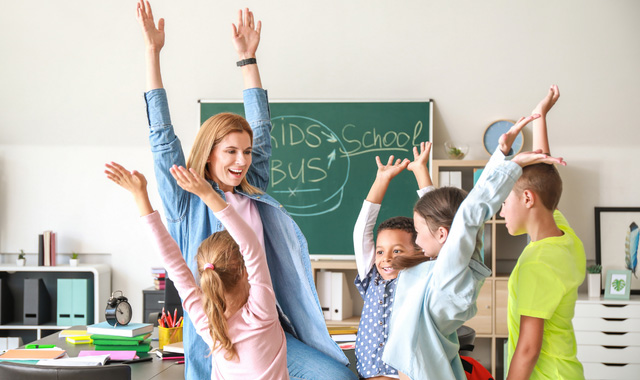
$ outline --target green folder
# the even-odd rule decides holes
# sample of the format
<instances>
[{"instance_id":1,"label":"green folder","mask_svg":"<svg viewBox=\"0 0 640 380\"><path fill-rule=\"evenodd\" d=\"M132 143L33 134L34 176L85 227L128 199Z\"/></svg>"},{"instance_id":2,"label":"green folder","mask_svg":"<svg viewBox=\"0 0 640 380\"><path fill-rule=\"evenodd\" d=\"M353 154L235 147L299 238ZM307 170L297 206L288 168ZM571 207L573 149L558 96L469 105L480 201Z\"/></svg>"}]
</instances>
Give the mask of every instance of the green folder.
<instances>
[{"instance_id":1,"label":"green folder","mask_svg":"<svg viewBox=\"0 0 640 380\"><path fill-rule=\"evenodd\" d=\"M91 339L95 341L95 340L99 340L122 341L132 341L137 342L144 341L151 334L147 333L146 334L142 334L134 337L125 337L110 335L98 334L94 334L90 335Z\"/></svg>"},{"instance_id":2,"label":"green folder","mask_svg":"<svg viewBox=\"0 0 640 380\"><path fill-rule=\"evenodd\" d=\"M143 342L132 340L134 341L117 340L99 339L97 340L92 338L93 340L93 344L97 346L99 345L106 346L136 346L142 344L147 343L149 342Z\"/></svg>"},{"instance_id":3,"label":"green folder","mask_svg":"<svg viewBox=\"0 0 640 380\"><path fill-rule=\"evenodd\" d=\"M143 353L147 352L151 350L150 344L139 344L141 345L133 346L113 346L109 345L107 346L103 346L95 345L95 350L98 351L134 351L134 350L139 353Z\"/></svg>"}]
</instances>

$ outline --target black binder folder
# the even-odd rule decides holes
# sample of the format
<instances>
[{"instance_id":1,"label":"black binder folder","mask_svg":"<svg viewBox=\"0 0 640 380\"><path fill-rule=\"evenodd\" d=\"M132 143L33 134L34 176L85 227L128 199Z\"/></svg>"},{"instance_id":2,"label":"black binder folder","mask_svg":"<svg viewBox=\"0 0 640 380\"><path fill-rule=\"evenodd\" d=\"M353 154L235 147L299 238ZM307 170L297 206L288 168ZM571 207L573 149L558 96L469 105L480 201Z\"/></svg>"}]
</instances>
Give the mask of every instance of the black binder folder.
<instances>
[{"instance_id":1,"label":"black binder folder","mask_svg":"<svg viewBox=\"0 0 640 380\"><path fill-rule=\"evenodd\" d=\"M45 286L41 278L24 279L24 325L39 325L48 322L50 319L50 298Z\"/></svg>"},{"instance_id":2,"label":"black binder folder","mask_svg":"<svg viewBox=\"0 0 640 380\"><path fill-rule=\"evenodd\" d=\"M12 313L13 307L13 301L10 293L8 287L8 282L6 279L0 278L0 325L4 325L10 323L13 317Z\"/></svg>"}]
</instances>

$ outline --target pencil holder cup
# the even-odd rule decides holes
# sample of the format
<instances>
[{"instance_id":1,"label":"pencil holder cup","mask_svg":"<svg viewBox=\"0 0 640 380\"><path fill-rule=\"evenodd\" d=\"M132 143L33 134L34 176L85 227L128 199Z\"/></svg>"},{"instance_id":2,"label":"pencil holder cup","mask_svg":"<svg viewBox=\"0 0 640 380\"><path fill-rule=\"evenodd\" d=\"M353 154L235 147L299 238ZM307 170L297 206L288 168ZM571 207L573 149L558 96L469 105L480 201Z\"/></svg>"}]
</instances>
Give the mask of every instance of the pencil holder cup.
<instances>
[{"instance_id":1,"label":"pencil holder cup","mask_svg":"<svg viewBox=\"0 0 640 380\"><path fill-rule=\"evenodd\" d=\"M159 326L159 348L162 349L165 345L173 343L179 342L183 341L182 326L170 328Z\"/></svg>"}]
</instances>

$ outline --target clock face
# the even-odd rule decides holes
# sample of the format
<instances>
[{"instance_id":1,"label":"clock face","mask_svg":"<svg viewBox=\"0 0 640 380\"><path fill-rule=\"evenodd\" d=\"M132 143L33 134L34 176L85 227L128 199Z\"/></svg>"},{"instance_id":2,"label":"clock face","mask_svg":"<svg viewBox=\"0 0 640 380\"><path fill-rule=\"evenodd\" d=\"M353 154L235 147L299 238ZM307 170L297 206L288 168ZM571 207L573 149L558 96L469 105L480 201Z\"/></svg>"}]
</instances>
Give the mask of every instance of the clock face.
<instances>
[{"instance_id":1,"label":"clock face","mask_svg":"<svg viewBox=\"0 0 640 380\"><path fill-rule=\"evenodd\" d=\"M116 320L119 325L125 325L129 323L132 317L132 310L130 304L127 302L121 302L117 305L115 313Z\"/></svg>"},{"instance_id":2,"label":"clock face","mask_svg":"<svg viewBox=\"0 0 640 380\"><path fill-rule=\"evenodd\" d=\"M483 138L483 143L486 150L491 156L499 145L499 138L511 128L516 123L511 120L497 120L486 128ZM509 156L519 153L523 145L523 132L521 131L517 136L512 145L510 152L506 155Z\"/></svg>"}]
</instances>

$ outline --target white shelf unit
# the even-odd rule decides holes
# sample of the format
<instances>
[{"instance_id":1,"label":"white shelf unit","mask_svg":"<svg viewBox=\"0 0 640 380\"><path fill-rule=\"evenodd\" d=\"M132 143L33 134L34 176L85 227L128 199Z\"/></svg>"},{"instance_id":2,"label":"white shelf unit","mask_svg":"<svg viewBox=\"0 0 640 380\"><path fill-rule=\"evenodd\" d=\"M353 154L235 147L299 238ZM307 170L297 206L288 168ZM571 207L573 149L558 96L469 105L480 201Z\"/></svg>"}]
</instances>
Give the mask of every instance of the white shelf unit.
<instances>
[{"instance_id":1,"label":"white shelf unit","mask_svg":"<svg viewBox=\"0 0 640 380\"><path fill-rule=\"evenodd\" d=\"M320 259L316 260L312 258L311 265L314 282L316 281L316 274L318 270L339 271L345 273L349 289L353 304L353 317L339 321L329 320L326 321L327 327L353 326L357 327L359 323L361 311L363 307L363 299L355 287L354 282L357 272L357 268L355 259L349 260L340 260Z\"/></svg>"},{"instance_id":2,"label":"white shelf unit","mask_svg":"<svg viewBox=\"0 0 640 380\"><path fill-rule=\"evenodd\" d=\"M586 379L619 380L640 378L640 295L632 295L629 300L607 300L602 297L591 299L581 294L577 302L573 322L578 348L578 359L583 365Z\"/></svg>"},{"instance_id":3,"label":"white shelf unit","mask_svg":"<svg viewBox=\"0 0 640 380\"><path fill-rule=\"evenodd\" d=\"M58 285L52 285L59 278L71 278L75 273L81 277L90 279L93 283L93 303L94 323L104 321L104 309L111 294L111 268L105 264L80 265L73 267L68 265L52 266L20 266L5 264L0 266L0 277L8 282L9 287L8 291L13 299L12 316L13 321L6 324L0 325L0 336L29 336L29 332L36 332L35 340L47 336L42 334L49 331L54 332L71 326L57 326L53 317L50 322L38 325L26 325L22 324L23 296L23 286L12 284L11 277L22 279L28 276L32 278L43 278L48 291ZM51 316L55 315L56 304L51 301ZM0 305L1 308L9 305Z\"/></svg>"}]
</instances>

